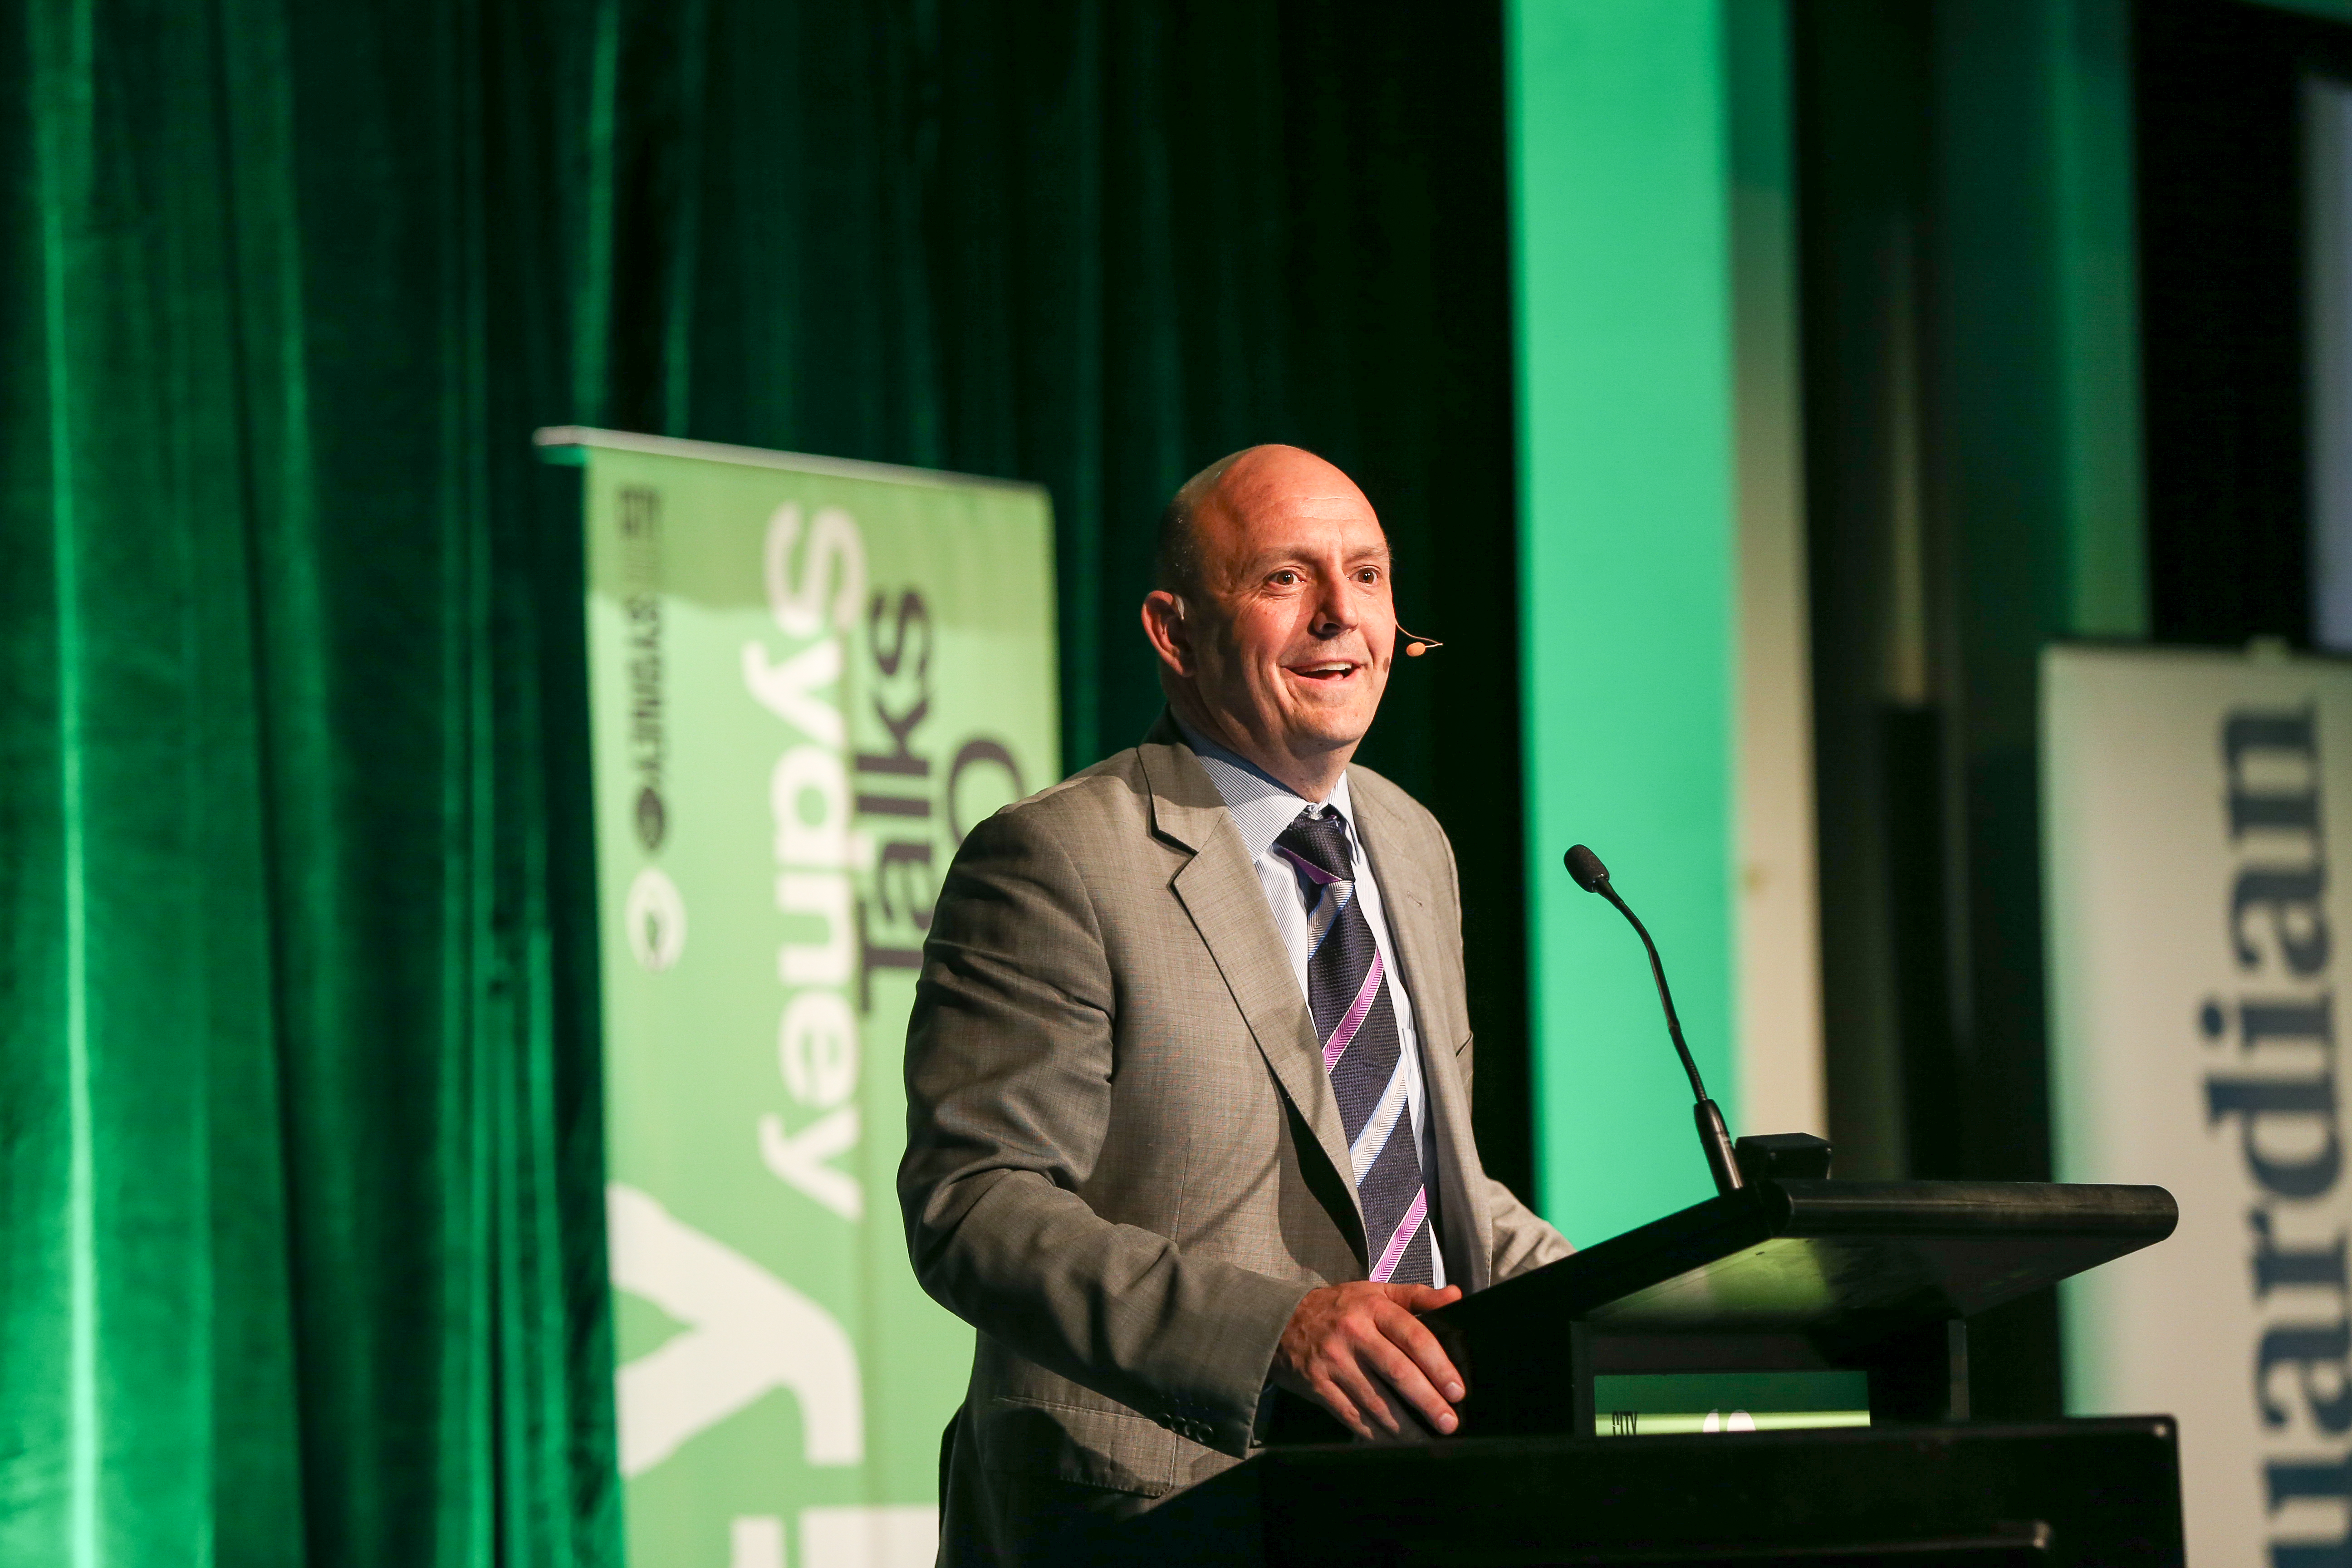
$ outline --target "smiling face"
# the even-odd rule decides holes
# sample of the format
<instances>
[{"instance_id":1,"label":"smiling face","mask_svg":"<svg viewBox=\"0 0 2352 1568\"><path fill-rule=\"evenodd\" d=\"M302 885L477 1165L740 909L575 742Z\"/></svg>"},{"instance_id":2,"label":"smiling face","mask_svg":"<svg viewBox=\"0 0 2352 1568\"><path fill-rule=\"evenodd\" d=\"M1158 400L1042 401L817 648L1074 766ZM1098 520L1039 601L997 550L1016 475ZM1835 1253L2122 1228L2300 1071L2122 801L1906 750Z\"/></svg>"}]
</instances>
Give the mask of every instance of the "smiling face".
<instances>
[{"instance_id":1,"label":"smiling face","mask_svg":"<svg viewBox=\"0 0 2352 1568\"><path fill-rule=\"evenodd\" d=\"M1315 802L1327 797L1372 721L1385 686L1396 638L1387 541L1370 502L1334 466L1297 448L1264 446L1243 453L1187 486L1192 507L1193 568L1189 584L1151 593L1142 606L1144 627L1160 658L1163 687L1180 718Z\"/></svg>"}]
</instances>

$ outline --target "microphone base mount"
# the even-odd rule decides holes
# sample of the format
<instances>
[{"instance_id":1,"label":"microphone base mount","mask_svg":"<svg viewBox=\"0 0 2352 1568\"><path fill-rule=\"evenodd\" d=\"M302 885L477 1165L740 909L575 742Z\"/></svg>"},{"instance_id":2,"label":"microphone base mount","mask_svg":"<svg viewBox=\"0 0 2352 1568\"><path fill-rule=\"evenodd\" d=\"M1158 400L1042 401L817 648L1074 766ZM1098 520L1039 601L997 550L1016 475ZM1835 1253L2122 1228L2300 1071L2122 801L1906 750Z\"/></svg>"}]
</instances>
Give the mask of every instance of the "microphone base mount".
<instances>
[{"instance_id":1,"label":"microphone base mount","mask_svg":"<svg viewBox=\"0 0 2352 1568\"><path fill-rule=\"evenodd\" d=\"M1831 1174L1832 1147L1829 1142L1815 1135L1801 1133L1750 1134L1735 1140L1735 1156L1746 1180L1751 1184L1769 1179L1827 1179Z\"/></svg>"}]
</instances>

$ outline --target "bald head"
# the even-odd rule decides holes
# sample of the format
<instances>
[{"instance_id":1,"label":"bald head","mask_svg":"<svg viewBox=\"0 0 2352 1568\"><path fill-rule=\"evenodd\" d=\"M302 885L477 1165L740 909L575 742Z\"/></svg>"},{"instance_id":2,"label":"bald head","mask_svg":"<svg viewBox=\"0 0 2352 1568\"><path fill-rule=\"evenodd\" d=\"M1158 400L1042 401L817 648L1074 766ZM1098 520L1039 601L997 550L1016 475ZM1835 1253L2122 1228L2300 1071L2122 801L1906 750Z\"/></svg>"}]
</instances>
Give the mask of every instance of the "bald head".
<instances>
[{"instance_id":1,"label":"bald head","mask_svg":"<svg viewBox=\"0 0 2352 1568\"><path fill-rule=\"evenodd\" d=\"M1193 592L1199 578L1200 552L1196 531L1196 511L1202 498L1221 480L1225 470L1245 454L1236 452L1220 459L1199 471L1177 490L1160 514L1154 554L1153 588L1181 595Z\"/></svg>"},{"instance_id":2,"label":"bald head","mask_svg":"<svg viewBox=\"0 0 2352 1568\"><path fill-rule=\"evenodd\" d=\"M1160 515L1154 557L1154 588L1180 594L1199 590L1204 561L1203 523L1213 530L1255 510L1296 498L1317 498L1358 505L1369 515L1371 507L1354 482L1336 466L1301 447L1268 443L1228 454L1198 471L1179 489ZM1203 511L1216 514L1204 521Z\"/></svg>"},{"instance_id":3,"label":"bald head","mask_svg":"<svg viewBox=\"0 0 2352 1568\"><path fill-rule=\"evenodd\" d=\"M1142 605L1143 627L1160 657L1162 686L1178 718L1196 732L1244 756L1309 799L1321 801L1336 783L1377 710L1396 638L1386 537L1368 500L1344 472L1318 457L1293 447L1271 445L1246 448L1207 467L1181 488L1162 515L1155 558L1155 587Z\"/></svg>"}]
</instances>

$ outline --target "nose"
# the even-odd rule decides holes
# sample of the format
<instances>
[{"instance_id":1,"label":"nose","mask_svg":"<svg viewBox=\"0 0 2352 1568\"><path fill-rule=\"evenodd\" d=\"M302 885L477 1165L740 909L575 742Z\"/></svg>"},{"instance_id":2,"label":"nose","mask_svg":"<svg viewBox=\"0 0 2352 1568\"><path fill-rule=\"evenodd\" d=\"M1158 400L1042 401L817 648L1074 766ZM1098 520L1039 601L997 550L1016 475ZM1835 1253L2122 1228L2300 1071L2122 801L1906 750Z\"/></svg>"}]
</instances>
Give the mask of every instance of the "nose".
<instances>
[{"instance_id":1,"label":"nose","mask_svg":"<svg viewBox=\"0 0 2352 1568\"><path fill-rule=\"evenodd\" d=\"M1315 608L1316 616L1312 629L1315 636L1327 639L1337 637L1352 628L1354 622L1354 605L1344 576L1332 575L1324 578Z\"/></svg>"}]
</instances>

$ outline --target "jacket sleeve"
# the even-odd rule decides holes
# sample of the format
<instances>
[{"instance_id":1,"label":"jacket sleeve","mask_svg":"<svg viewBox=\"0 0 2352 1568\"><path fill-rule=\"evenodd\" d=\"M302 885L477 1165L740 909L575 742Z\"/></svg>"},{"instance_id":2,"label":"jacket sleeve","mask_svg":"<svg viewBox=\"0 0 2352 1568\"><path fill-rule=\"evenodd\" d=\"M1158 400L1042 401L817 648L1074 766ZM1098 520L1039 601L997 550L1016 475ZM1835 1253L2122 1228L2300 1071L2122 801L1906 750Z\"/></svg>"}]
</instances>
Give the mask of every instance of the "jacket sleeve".
<instances>
[{"instance_id":1,"label":"jacket sleeve","mask_svg":"<svg viewBox=\"0 0 2352 1568\"><path fill-rule=\"evenodd\" d=\"M1495 1284L1571 1255L1575 1249L1555 1227L1537 1215L1504 1184L1481 1173L1491 1226L1490 1281ZM1432 818L1432 827L1444 849L1454 901L1456 938L1454 955L1457 965L1462 963L1459 937L1460 894L1458 868L1449 841ZM1456 1058L1465 1090L1475 1096L1474 1047L1466 1041Z\"/></svg>"},{"instance_id":2,"label":"jacket sleeve","mask_svg":"<svg viewBox=\"0 0 2352 1568\"><path fill-rule=\"evenodd\" d=\"M1486 1180L1488 1209L1492 1221L1491 1279L1496 1283L1570 1256L1574 1249L1555 1227L1536 1215L1501 1183L1488 1176Z\"/></svg>"},{"instance_id":3,"label":"jacket sleeve","mask_svg":"<svg viewBox=\"0 0 2352 1568\"><path fill-rule=\"evenodd\" d=\"M1034 807L1002 812L971 832L949 870L926 945L905 1055L909 1139L898 1185L914 1270L926 1290L951 1311L1021 1354L1192 1439L1234 1455L1244 1454L1278 1339L1307 1287L1182 1253L1171 1238L1100 1218L1081 1196L1110 1127L1118 984L1083 875Z\"/></svg>"},{"instance_id":4,"label":"jacket sleeve","mask_svg":"<svg viewBox=\"0 0 2352 1568\"><path fill-rule=\"evenodd\" d=\"M1491 1231L1490 1283L1497 1283L1571 1255L1575 1249L1555 1227L1533 1212L1504 1183L1480 1173ZM1456 1059L1466 1089L1474 1080L1474 1047L1466 1042Z\"/></svg>"}]
</instances>

